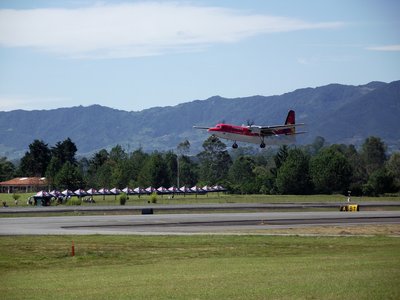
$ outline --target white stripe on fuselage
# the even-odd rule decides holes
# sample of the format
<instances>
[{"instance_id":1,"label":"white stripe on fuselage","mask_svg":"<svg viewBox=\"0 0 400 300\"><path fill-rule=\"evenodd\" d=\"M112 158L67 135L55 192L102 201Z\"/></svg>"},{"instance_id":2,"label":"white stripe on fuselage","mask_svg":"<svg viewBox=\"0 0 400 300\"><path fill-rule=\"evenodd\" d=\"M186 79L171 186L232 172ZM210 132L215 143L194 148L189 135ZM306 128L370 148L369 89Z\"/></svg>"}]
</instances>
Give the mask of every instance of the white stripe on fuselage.
<instances>
[{"instance_id":1,"label":"white stripe on fuselage","mask_svg":"<svg viewBox=\"0 0 400 300\"><path fill-rule=\"evenodd\" d=\"M261 144L263 140L262 136L252 136L240 134L231 133L227 132L213 132L214 135L221 138L231 140L237 142L243 142L248 143ZM295 139L294 135L288 135L280 134L282 135L265 136L264 138L264 143L267 145L274 145L287 144L294 143Z\"/></svg>"}]
</instances>

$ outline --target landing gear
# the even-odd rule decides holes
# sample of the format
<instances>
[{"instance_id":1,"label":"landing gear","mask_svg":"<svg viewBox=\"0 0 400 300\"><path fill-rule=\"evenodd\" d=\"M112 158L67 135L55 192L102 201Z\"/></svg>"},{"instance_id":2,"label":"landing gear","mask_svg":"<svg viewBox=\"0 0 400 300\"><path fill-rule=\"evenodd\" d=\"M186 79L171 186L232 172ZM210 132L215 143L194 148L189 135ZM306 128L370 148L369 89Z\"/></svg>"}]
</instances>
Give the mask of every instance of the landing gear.
<instances>
[{"instance_id":1,"label":"landing gear","mask_svg":"<svg viewBox=\"0 0 400 300\"><path fill-rule=\"evenodd\" d=\"M265 142L264 141L264 136L260 136L260 140L261 144L260 142L260 148L264 149L266 146Z\"/></svg>"},{"instance_id":2,"label":"landing gear","mask_svg":"<svg viewBox=\"0 0 400 300\"><path fill-rule=\"evenodd\" d=\"M235 141L234 144L232 146L233 149L237 149L238 147L237 143Z\"/></svg>"}]
</instances>

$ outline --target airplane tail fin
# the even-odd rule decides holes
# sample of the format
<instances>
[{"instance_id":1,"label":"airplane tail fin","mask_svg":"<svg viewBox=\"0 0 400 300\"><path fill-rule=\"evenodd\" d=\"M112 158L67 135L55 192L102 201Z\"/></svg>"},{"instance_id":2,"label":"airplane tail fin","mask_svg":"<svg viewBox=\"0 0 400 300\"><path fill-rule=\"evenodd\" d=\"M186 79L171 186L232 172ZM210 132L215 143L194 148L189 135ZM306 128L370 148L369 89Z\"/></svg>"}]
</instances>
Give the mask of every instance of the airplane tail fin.
<instances>
[{"instance_id":1,"label":"airplane tail fin","mask_svg":"<svg viewBox=\"0 0 400 300\"><path fill-rule=\"evenodd\" d=\"M295 112L294 110L290 110L288 113L285 123L285 125L294 125L295 123ZM295 127L290 128L286 129L285 130L285 134L290 135L294 135L296 134L296 130Z\"/></svg>"}]
</instances>

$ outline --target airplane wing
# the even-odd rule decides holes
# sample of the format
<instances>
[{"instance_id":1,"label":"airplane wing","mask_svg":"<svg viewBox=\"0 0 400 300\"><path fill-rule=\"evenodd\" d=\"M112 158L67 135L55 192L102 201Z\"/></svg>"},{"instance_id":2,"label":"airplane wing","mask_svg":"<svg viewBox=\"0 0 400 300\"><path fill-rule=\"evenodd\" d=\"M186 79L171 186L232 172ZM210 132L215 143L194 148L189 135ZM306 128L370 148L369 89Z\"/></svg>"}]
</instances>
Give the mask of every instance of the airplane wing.
<instances>
[{"instance_id":1,"label":"airplane wing","mask_svg":"<svg viewBox=\"0 0 400 300\"><path fill-rule=\"evenodd\" d=\"M302 123L298 123L296 124L289 124L281 125L265 126L253 125L247 127L252 131L252 132L267 136L270 135L285 134L289 135L305 133L306 132L297 132L292 129L294 129L298 126L302 126L306 124Z\"/></svg>"},{"instance_id":2,"label":"airplane wing","mask_svg":"<svg viewBox=\"0 0 400 300\"><path fill-rule=\"evenodd\" d=\"M211 128L209 127L197 126L193 126L193 128L198 129L202 129L207 130Z\"/></svg>"}]
</instances>

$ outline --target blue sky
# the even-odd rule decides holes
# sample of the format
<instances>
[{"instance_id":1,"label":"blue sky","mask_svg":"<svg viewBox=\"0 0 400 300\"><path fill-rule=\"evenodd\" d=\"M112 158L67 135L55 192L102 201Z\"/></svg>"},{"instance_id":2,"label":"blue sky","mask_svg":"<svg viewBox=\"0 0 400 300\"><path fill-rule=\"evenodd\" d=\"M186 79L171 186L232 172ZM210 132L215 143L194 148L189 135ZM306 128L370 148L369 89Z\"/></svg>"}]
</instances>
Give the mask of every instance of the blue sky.
<instances>
[{"instance_id":1,"label":"blue sky","mask_svg":"<svg viewBox=\"0 0 400 300\"><path fill-rule=\"evenodd\" d=\"M360 85L374 80L388 82L400 79L400 0L307 0L187 1L45 1L0 0L0 111L46 109L96 104L129 111L136 111L156 106L168 106L218 95L225 97L242 97L256 95L279 95L299 88L320 86L332 83Z\"/></svg>"}]
</instances>

